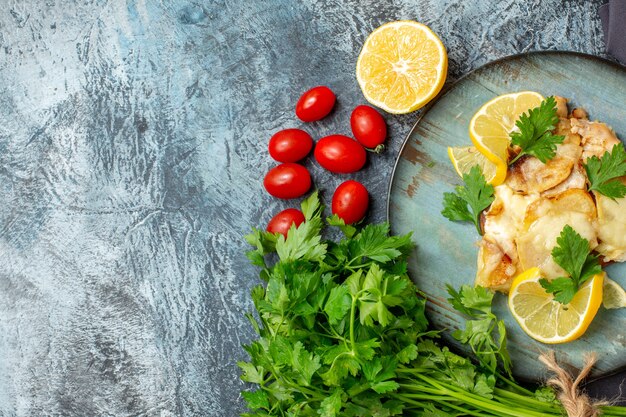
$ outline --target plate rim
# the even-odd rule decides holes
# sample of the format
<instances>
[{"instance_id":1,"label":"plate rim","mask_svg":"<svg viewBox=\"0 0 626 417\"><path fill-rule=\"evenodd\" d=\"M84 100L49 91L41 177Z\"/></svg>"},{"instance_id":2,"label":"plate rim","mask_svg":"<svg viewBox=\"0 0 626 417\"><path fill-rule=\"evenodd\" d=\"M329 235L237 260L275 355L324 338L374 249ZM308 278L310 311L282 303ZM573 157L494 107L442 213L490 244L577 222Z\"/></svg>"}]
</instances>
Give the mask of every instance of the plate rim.
<instances>
[{"instance_id":1,"label":"plate rim","mask_svg":"<svg viewBox=\"0 0 626 417\"><path fill-rule=\"evenodd\" d=\"M530 56L545 55L565 55L573 57L578 57L598 61L626 73L626 66L608 58L584 52L567 50L540 50L536 51L530 51L508 55L493 60L479 66L464 74L454 81L445 84L441 92L423 108L408 133L405 137L399 150L393 166L391 175L388 182L386 202L386 220L391 230L392 226L390 219L391 195L393 185L402 154L414 132L424 117L438 102L442 98L452 91L458 84L476 73L488 67L510 61ZM608 372L595 378L590 378L582 384L586 386L590 384L602 384L603 380L616 376L621 378L626 382L626 366Z\"/></svg>"}]
</instances>

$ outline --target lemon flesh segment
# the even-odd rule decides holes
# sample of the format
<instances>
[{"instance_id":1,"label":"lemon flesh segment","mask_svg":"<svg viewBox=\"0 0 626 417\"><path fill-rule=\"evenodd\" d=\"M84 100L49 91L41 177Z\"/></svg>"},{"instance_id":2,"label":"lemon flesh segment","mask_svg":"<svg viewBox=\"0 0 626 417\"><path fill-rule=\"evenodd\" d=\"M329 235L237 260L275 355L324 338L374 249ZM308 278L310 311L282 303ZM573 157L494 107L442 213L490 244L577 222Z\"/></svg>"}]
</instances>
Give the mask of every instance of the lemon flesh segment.
<instances>
[{"instance_id":1,"label":"lemon flesh segment","mask_svg":"<svg viewBox=\"0 0 626 417\"><path fill-rule=\"evenodd\" d=\"M469 131L470 137L476 148L495 164L508 164L508 151L510 140L510 133L516 129L515 123L521 115L531 109L540 105L544 98L541 94L530 91L524 91L499 96L484 104L476 113L470 121Z\"/></svg>"},{"instance_id":2,"label":"lemon flesh segment","mask_svg":"<svg viewBox=\"0 0 626 417\"><path fill-rule=\"evenodd\" d=\"M369 102L391 113L403 114L417 110L437 95L445 81L447 73L447 54L442 42L427 26L414 21L396 21L383 25L370 34L362 49L357 62L357 79L365 97Z\"/></svg>"},{"instance_id":3,"label":"lemon flesh segment","mask_svg":"<svg viewBox=\"0 0 626 417\"><path fill-rule=\"evenodd\" d=\"M553 296L545 291L538 281L543 277L539 268L531 268L522 273L514 280L509 295L508 302L511 313L522 328L529 336L543 343L553 344L570 342L582 336L595 316L602 302L603 292L604 273L596 275L583 284L569 304L564 305L554 300Z\"/></svg>"},{"instance_id":4,"label":"lemon flesh segment","mask_svg":"<svg viewBox=\"0 0 626 417\"><path fill-rule=\"evenodd\" d=\"M499 185L503 183L506 177L507 169L506 165L497 165L490 161L484 154L480 152L473 146L467 147L448 147L448 155L456 171L461 177L469 172L473 166L478 165L481 169L487 183L494 185Z\"/></svg>"},{"instance_id":5,"label":"lemon flesh segment","mask_svg":"<svg viewBox=\"0 0 626 417\"><path fill-rule=\"evenodd\" d=\"M604 308L609 309L613 309L622 308L626 307L626 290L619 284L615 281L607 277L605 277L603 288L603 300L602 304Z\"/></svg>"}]
</instances>

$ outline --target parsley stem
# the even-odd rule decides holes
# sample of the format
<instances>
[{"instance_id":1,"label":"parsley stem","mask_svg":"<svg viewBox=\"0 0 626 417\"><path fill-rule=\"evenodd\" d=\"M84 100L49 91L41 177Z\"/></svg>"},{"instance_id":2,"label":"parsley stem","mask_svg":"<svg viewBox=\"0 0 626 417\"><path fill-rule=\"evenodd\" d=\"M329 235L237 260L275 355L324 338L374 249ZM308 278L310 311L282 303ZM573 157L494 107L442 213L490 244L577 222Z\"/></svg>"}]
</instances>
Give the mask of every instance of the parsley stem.
<instances>
[{"instance_id":1,"label":"parsley stem","mask_svg":"<svg viewBox=\"0 0 626 417\"><path fill-rule=\"evenodd\" d=\"M508 403L515 404L525 403L534 408L540 407L546 410L551 411L557 412L562 411L562 408L555 404L542 401L535 399L535 398L517 394L500 388L495 388L493 393L498 396L501 401L507 400Z\"/></svg>"},{"instance_id":2,"label":"parsley stem","mask_svg":"<svg viewBox=\"0 0 626 417\"><path fill-rule=\"evenodd\" d=\"M533 392L519 385L512 380L503 375L497 373L496 376L498 378L505 383L510 387L513 389L526 396L533 396L534 394Z\"/></svg>"},{"instance_id":3,"label":"parsley stem","mask_svg":"<svg viewBox=\"0 0 626 417\"><path fill-rule=\"evenodd\" d=\"M350 337L351 347L354 352L355 346L355 342L354 327L356 308L357 297L352 295L352 299L350 315L350 332L349 330Z\"/></svg>"},{"instance_id":4,"label":"parsley stem","mask_svg":"<svg viewBox=\"0 0 626 417\"><path fill-rule=\"evenodd\" d=\"M609 417L611 417L626 416L626 410L624 407L616 406L601 406L602 414L602 416Z\"/></svg>"},{"instance_id":5,"label":"parsley stem","mask_svg":"<svg viewBox=\"0 0 626 417\"><path fill-rule=\"evenodd\" d=\"M430 388L417 385L414 386L401 383L399 387L410 388L426 392L430 392L436 394L444 393L467 403L488 411L499 413L500 416L519 417L545 417L546 413L539 413L529 410L525 410L503 405L493 400L488 400L483 397L473 394L453 385L419 374L413 374L418 378L426 382L436 388Z\"/></svg>"},{"instance_id":6,"label":"parsley stem","mask_svg":"<svg viewBox=\"0 0 626 417\"><path fill-rule=\"evenodd\" d=\"M416 400L434 401L442 405L456 410L468 415L479 417L485 417L484 412L478 412L467 409L450 403L450 397L444 396L437 396L417 394L397 394L392 396L394 397L406 403L407 403L419 406L421 408L427 408L429 403L424 403ZM497 416L498 415L490 414L493 416Z\"/></svg>"},{"instance_id":7,"label":"parsley stem","mask_svg":"<svg viewBox=\"0 0 626 417\"><path fill-rule=\"evenodd\" d=\"M475 222L475 225L479 236L482 236L483 234L483 233L480 226L480 221L476 221L478 222Z\"/></svg>"},{"instance_id":8,"label":"parsley stem","mask_svg":"<svg viewBox=\"0 0 626 417\"><path fill-rule=\"evenodd\" d=\"M326 337L333 338L343 341L347 348L347 342L345 338L338 334L334 328L329 324L329 328L327 328L321 324L320 323L320 327L327 332L327 334L323 334L317 333L319 334Z\"/></svg>"},{"instance_id":9,"label":"parsley stem","mask_svg":"<svg viewBox=\"0 0 626 417\"><path fill-rule=\"evenodd\" d=\"M509 161L508 165L512 165L513 164L520 158L526 154L522 151L520 151L515 158L514 158L510 161Z\"/></svg>"},{"instance_id":10,"label":"parsley stem","mask_svg":"<svg viewBox=\"0 0 626 417\"><path fill-rule=\"evenodd\" d=\"M327 338L339 340L345 342L346 340L344 337L340 336L333 332L333 334L327 333L322 333L311 330L311 334L313 334Z\"/></svg>"},{"instance_id":11,"label":"parsley stem","mask_svg":"<svg viewBox=\"0 0 626 417\"><path fill-rule=\"evenodd\" d=\"M352 265L346 267L352 271L356 269L358 269L366 267L370 265L370 263L362 263L364 264Z\"/></svg>"}]
</instances>

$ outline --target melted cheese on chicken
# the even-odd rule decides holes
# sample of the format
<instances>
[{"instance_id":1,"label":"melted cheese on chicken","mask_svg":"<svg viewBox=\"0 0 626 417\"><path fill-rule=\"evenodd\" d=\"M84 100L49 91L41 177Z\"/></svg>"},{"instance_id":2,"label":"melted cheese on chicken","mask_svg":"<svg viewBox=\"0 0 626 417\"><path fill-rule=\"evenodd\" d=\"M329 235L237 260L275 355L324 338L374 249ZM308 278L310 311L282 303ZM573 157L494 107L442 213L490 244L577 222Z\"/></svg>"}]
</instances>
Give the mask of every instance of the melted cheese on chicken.
<instances>
[{"instance_id":1,"label":"melted cheese on chicken","mask_svg":"<svg viewBox=\"0 0 626 417\"><path fill-rule=\"evenodd\" d=\"M571 211L567 212L555 213L538 219L532 223L527 232L519 236L517 240L518 256L523 270L538 266L547 278L554 278L562 276L567 276L566 272L558 265L554 261L551 255L552 250L556 245L556 240L565 226L569 225L578 233L590 242L591 248L597 247L597 237L594 224L586 214Z\"/></svg>"},{"instance_id":2,"label":"melted cheese on chicken","mask_svg":"<svg viewBox=\"0 0 626 417\"><path fill-rule=\"evenodd\" d=\"M483 224L484 236L479 248L478 264L476 281L479 285L504 291L508 291L513 278L522 271L519 264L515 240L523 225L524 216L527 206L539 198L539 194L524 195L516 192L505 183L494 188L494 201L485 215Z\"/></svg>"},{"instance_id":3,"label":"melted cheese on chicken","mask_svg":"<svg viewBox=\"0 0 626 417\"><path fill-rule=\"evenodd\" d=\"M495 199L488 211L486 211L484 225L485 235L492 239L511 259L517 260L517 253L514 241L522 227L525 214L527 207L533 202L539 198L539 194L534 194L526 195L517 193L507 185L503 184L494 188L494 193Z\"/></svg>"},{"instance_id":4,"label":"melted cheese on chicken","mask_svg":"<svg viewBox=\"0 0 626 417\"><path fill-rule=\"evenodd\" d=\"M600 243L596 249L603 257L606 262L611 261L626 262L626 197L614 200L595 192L598 216L597 230ZM622 177L622 182L626 185L626 177Z\"/></svg>"}]
</instances>

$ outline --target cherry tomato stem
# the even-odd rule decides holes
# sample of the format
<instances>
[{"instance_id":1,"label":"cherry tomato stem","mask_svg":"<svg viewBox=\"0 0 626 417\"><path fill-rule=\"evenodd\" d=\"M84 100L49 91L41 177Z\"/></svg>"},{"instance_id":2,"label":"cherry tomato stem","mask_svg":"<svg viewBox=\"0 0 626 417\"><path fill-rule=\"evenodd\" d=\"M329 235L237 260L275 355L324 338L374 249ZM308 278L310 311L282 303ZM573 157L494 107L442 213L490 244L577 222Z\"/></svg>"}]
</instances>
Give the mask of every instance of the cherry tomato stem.
<instances>
[{"instance_id":1,"label":"cherry tomato stem","mask_svg":"<svg viewBox=\"0 0 626 417\"><path fill-rule=\"evenodd\" d=\"M380 144L374 148L367 148L366 146L365 150L368 152L378 154L382 153L385 149L386 148L384 144Z\"/></svg>"}]
</instances>

